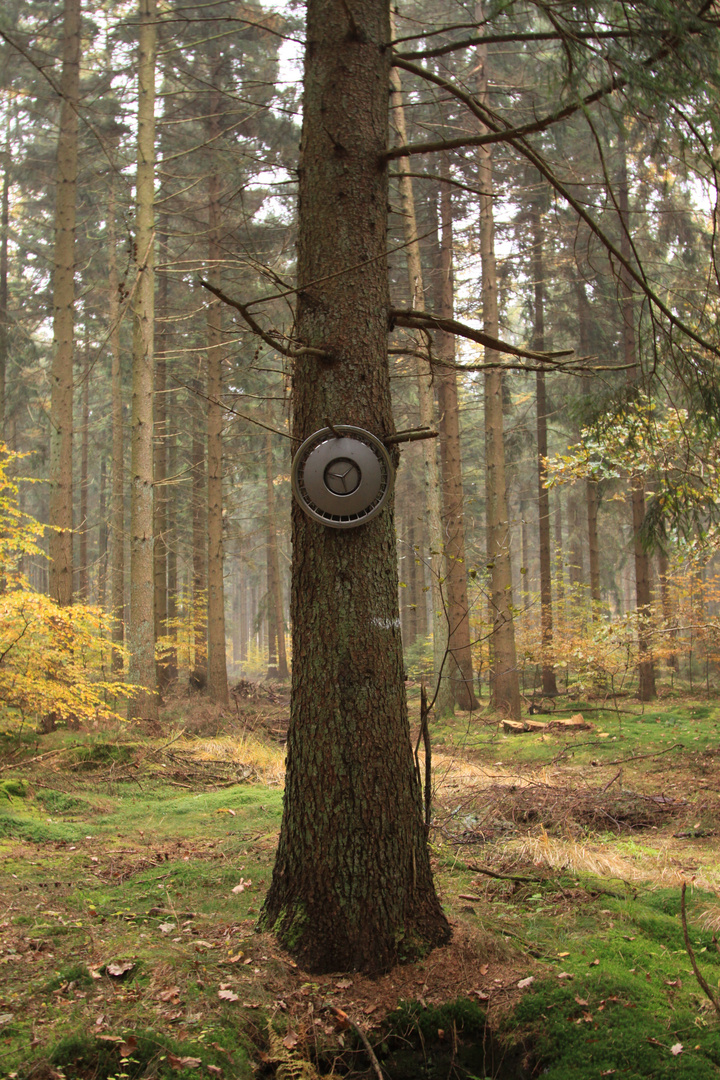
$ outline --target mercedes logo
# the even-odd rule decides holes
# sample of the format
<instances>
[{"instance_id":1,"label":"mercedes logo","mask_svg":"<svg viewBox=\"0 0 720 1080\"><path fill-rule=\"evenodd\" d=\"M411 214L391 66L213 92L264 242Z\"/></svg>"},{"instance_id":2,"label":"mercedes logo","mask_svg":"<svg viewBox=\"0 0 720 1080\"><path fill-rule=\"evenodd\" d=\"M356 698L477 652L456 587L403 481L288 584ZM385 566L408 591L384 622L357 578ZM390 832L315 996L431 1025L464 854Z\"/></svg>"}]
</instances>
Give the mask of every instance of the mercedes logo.
<instances>
[{"instance_id":1,"label":"mercedes logo","mask_svg":"<svg viewBox=\"0 0 720 1080\"><path fill-rule=\"evenodd\" d=\"M334 495L348 495L356 491L361 481L361 473L357 464L346 458L336 458L327 465L324 474L324 481L326 486Z\"/></svg>"}]
</instances>

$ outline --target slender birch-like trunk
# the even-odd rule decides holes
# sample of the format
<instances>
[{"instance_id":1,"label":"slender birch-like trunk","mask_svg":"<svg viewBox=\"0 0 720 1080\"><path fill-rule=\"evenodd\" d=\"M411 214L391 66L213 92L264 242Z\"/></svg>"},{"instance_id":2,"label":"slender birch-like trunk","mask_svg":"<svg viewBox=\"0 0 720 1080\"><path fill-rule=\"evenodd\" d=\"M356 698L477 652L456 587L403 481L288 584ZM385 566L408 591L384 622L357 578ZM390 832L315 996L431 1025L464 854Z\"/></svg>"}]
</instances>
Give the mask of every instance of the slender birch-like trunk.
<instances>
[{"instance_id":1,"label":"slender birch-like trunk","mask_svg":"<svg viewBox=\"0 0 720 1080\"><path fill-rule=\"evenodd\" d=\"M642 543L641 530L645 517L645 487L642 477L636 475L631 478L631 493L636 596L636 605L641 621L638 633L639 658L638 667L640 701L650 701L656 696L654 665L650 655L649 632L649 622L653 598L652 591L650 558ZM641 371L638 360L635 324L634 298L631 280L625 271L621 268L620 279L622 303L622 321L624 352L624 361L628 368L627 379L630 384L636 384L640 381ZM618 203L621 221L621 252L626 261L632 261L629 203L629 186L628 182L625 139L621 131L618 144L619 156Z\"/></svg>"},{"instance_id":2,"label":"slender birch-like trunk","mask_svg":"<svg viewBox=\"0 0 720 1080\"><path fill-rule=\"evenodd\" d=\"M63 31L63 61L62 65L60 127L57 149L57 172L53 285L53 355L51 371L50 438L50 502L49 513L50 595L60 604L67 605L72 602L73 580L73 501L72 478L73 416L73 360L74 344L76 191L77 187L79 74L81 43L81 0L65 0Z\"/></svg>"},{"instance_id":3,"label":"slender birch-like trunk","mask_svg":"<svg viewBox=\"0 0 720 1080\"><path fill-rule=\"evenodd\" d=\"M5 441L6 395L6 385L9 339L8 288L8 246L10 171L11 163L10 140L10 122L9 115L6 119L7 127L5 146L3 156L3 170L2 193L0 197L0 442Z\"/></svg>"},{"instance_id":4,"label":"slender birch-like trunk","mask_svg":"<svg viewBox=\"0 0 720 1080\"><path fill-rule=\"evenodd\" d=\"M510 557L510 524L508 514L505 463L502 371L495 369L485 375L486 519L488 564L491 570L490 607L492 621L491 654L491 704L512 718L519 719L521 707L513 618L511 562ZM480 231L482 270L482 299L484 331L495 338L499 336L497 284L494 235L492 147L480 147L477 158L480 195ZM488 75L487 46L480 46L476 53L476 92L479 99L488 104ZM497 362L500 356L495 352L485 349L485 361ZM483 7L480 2L476 7L476 16L481 24L483 18Z\"/></svg>"},{"instance_id":5,"label":"slender birch-like trunk","mask_svg":"<svg viewBox=\"0 0 720 1080\"><path fill-rule=\"evenodd\" d=\"M113 656L112 669L117 674L123 669L122 652L125 628L124 607L125 538L124 507L124 454L123 399L120 332L121 316L120 289L117 264L115 170L111 161L108 207L108 272L111 369L112 464L111 469L110 527L110 601L113 618L112 627Z\"/></svg>"},{"instance_id":6,"label":"slender birch-like trunk","mask_svg":"<svg viewBox=\"0 0 720 1080\"><path fill-rule=\"evenodd\" d=\"M136 257L137 277L133 306L133 375L132 379L130 609L128 640L130 655L129 680L139 688L129 706L129 716L156 722L158 714L154 629L153 463L154 325L154 239L155 105L156 0L139 0L138 113L136 204Z\"/></svg>"},{"instance_id":7,"label":"slender birch-like trunk","mask_svg":"<svg viewBox=\"0 0 720 1080\"><path fill-rule=\"evenodd\" d=\"M207 343L207 456L208 462L207 501L207 687L210 698L221 705L228 702L224 597L223 504L222 395L222 372L224 352L221 302L213 297L207 307L206 325ZM208 281L218 288L221 282L221 229L220 184L217 163L213 158L208 179ZM219 92L210 93L208 131L210 146L215 146L220 133L220 116L221 98Z\"/></svg>"},{"instance_id":8,"label":"slender birch-like trunk","mask_svg":"<svg viewBox=\"0 0 720 1080\"><path fill-rule=\"evenodd\" d=\"M600 562L598 530L599 491L597 481L585 480L585 493L587 513L588 541L588 558L593 620L598 620L600 613L601 597L600 574ZM579 278L579 267L575 287L579 333L580 354L585 357L591 353L590 321L589 305L584 283ZM584 376L581 383L583 396L589 396L591 392L590 379Z\"/></svg>"},{"instance_id":9,"label":"slender birch-like trunk","mask_svg":"<svg viewBox=\"0 0 720 1080\"><path fill-rule=\"evenodd\" d=\"M462 710L471 710L479 707L474 691L464 530L464 516L457 374L451 367L440 367L437 382L440 419L443 509L443 536L447 571L446 586L449 627L448 648L451 678L455 700ZM438 314L445 318L454 318L454 297L452 207L450 188L446 182L440 186L440 229ZM455 336L440 330L436 336L439 357L451 364L455 364ZM448 154L442 154L441 175L449 178Z\"/></svg>"},{"instance_id":10,"label":"slender birch-like trunk","mask_svg":"<svg viewBox=\"0 0 720 1080\"><path fill-rule=\"evenodd\" d=\"M275 677L285 680L289 675L285 637L281 581L279 565L273 459L272 450L272 433L266 431L266 468L267 514L268 525L267 534L268 588L268 617L269 651L271 656L273 651L273 635L275 638ZM268 675L271 666L269 662Z\"/></svg>"},{"instance_id":11,"label":"slender birch-like trunk","mask_svg":"<svg viewBox=\"0 0 720 1080\"><path fill-rule=\"evenodd\" d=\"M433 645L433 670L436 693L435 710L440 717L454 710L454 693L446 662L448 638L448 622L442 591L442 582L445 577L441 512L440 477L435 440L429 439L423 442L425 527L429 552L431 584ZM409 158L401 158L397 163L411 306L425 310L425 299L420 248ZM433 374L429 363L417 357L416 364L420 425L432 429L436 421L432 384ZM397 69L391 67L391 117L401 145L407 144L407 136L400 75ZM418 348L423 345L418 335Z\"/></svg>"},{"instance_id":12,"label":"slender birch-like trunk","mask_svg":"<svg viewBox=\"0 0 720 1080\"><path fill-rule=\"evenodd\" d=\"M81 410L80 497L79 516L80 520L79 539L78 597L82 603L87 603L89 599L88 512L89 478L89 399L90 355L89 342L86 331L81 391Z\"/></svg>"},{"instance_id":13,"label":"slender birch-like trunk","mask_svg":"<svg viewBox=\"0 0 720 1080\"><path fill-rule=\"evenodd\" d=\"M158 277L156 312L156 346L154 350L154 408L153 471L154 479L153 522L154 539L153 562L154 592L154 630L156 642L165 637L167 630L167 539L168 489L164 482L167 478L167 411L166 398L167 376L166 362L168 339L168 276L164 267ZM156 661L156 674L159 694L163 694L169 683L169 676L166 652L163 648L162 655L157 650ZM163 227L158 238L157 247L161 262L167 262L167 235Z\"/></svg>"},{"instance_id":14,"label":"slender birch-like trunk","mask_svg":"<svg viewBox=\"0 0 720 1080\"><path fill-rule=\"evenodd\" d=\"M541 611L542 693L546 696L556 696L558 692L554 665L553 644L552 569L550 515L550 495L547 486L547 470L546 461L548 453L546 384L544 370L536 373L536 410L538 477L538 515ZM536 199L532 199L530 208L532 233L532 261L534 284L534 318L533 349L540 351L545 351L544 313L545 299L543 250L544 238L539 207Z\"/></svg>"}]
</instances>

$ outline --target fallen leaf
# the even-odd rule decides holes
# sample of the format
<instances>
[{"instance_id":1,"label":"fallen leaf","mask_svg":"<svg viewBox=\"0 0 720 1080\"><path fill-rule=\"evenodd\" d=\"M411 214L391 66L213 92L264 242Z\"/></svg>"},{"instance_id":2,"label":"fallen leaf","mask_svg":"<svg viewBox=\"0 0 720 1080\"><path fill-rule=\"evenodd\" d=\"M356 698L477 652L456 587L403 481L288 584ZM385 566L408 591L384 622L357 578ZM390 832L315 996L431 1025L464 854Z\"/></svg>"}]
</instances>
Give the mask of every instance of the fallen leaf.
<instances>
[{"instance_id":1,"label":"fallen leaf","mask_svg":"<svg viewBox=\"0 0 720 1080\"><path fill-rule=\"evenodd\" d=\"M334 983L336 988L343 990L348 988L353 985L353 981L348 979L341 979Z\"/></svg>"},{"instance_id":2,"label":"fallen leaf","mask_svg":"<svg viewBox=\"0 0 720 1080\"><path fill-rule=\"evenodd\" d=\"M236 1001L239 999L239 995L228 989L223 989L218 991L218 997L222 1000L232 1001Z\"/></svg>"},{"instance_id":3,"label":"fallen leaf","mask_svg":"<svg viewBox=\"0 0 720 1080\"><path fill-rule=\"evenodd\" d=\"M682 986L682 979L678 978L674 980L666 980L666 985L676 987L681 990Z\"/></svg>"},{"instance_id":4,"label":"fallen leaf","mask_svg":"<svg viewBox=\"0 0 720 1080\"><path fill-rule=\"evenodd\" d=\"M603 1076L607 1076L612 1075L617 1071L614 1069L610 1069L602 1071L601 1071L600 1075Z\"/></svg>"},{"instance_id":5,"label":"fallen leaf","mask_svg":"<svg viewBox=\"0 0 720 1080\"><path fill-rule=\"evenodd\" d=\"M572 973L563 971L563 972L558 973L557 978L560 980L573 980L574 976Z\"/></svg>"},{"instance_id":6,"label":"fallen leaf","mask_svg":"<svg viewBox=\"0 0 720 1080\"><path fill-rule=\"evenodd\" d=\"M226 813L232 816L236 816L236 812L230 808L220 808L216 810L216 813Z\"/></svg>"},{"instance_id":7,"label":"fallen leaf","mask_svg":"<svg viewBox=\"0 0 720 1080\"><path fill-rule=\"evenodd\" d=\"M212 1075L222 1076L222 1070L219 1066L208 1064L206 1067L209 1073L214 1074Z\"/></svg>"},{"instance_id":8,"label":"fallen leaf","mask_svg":"<svg viewBox=\"0 0 720 1080\"><path fill-rule=\"evenodd\" d=\"M174 986L163 991L159 994L159 999L162 1001L169 1001L179 996L180 992L179 986Z\"/></svg>"},{"instance_id":9,"label":"fallen leaf","mask_svg":"<svg viewBox=\"0 0 720 1080\"><path fill-rule=\"evenodd\" d=\"M158 925L158 928L162 934L168 934L176 930L176 924L171 922L164 922Z\"/></svg>"},{"instance_id":10,"label":"fallen leaf","mask_svg":"<svg viewBox=\"0 0 720 1080\"><path fill-rule=\"evenodd\" d=\"M676 1043L670 1048L672 1056L678 1056L682 1053L684 1048L682 1043Z\"/></svg>"},{"instance_id":11,"label":"fallen leaf","mask_svg":"<svg viewBox=\"0 0 720 1080\"><path fill-rule=\"evenodd\" d=\"M168 1051L167 1056L167 1060L171 1067L179 1070L185 1068L197 1068L201 1066L202 1062L200 1058L185 1056L180 1057Z\"/></svg>"},{"instance_id":12,"label":"fallen leaf","mask_svg":"<svg viewBox=\"0 0 720 1080\"><path fill-rule=\"evenodd\" d=\"M373 1012L378 1008L378 1004L371 1004L366 1006L363 1011L365 1015L369 1015Z\"/></svg>"},{"instance_id":13,"label":"fallen leaf","mask_svg":"<svg viewBox=\"0 0 720 1080\"><path fill-rule=\"evenodd\" d=\"M489 966L488 964L483 964L480 968L480 974L484 976L485 975L487 974Z\"/></svg>"},{"instance_id":14,"label":"fallen leaf","mask_svg":"<svg viewBox=\"0 0 720 1080\"><path fill-rule=\"evenodd\" d=\"M238 894L243 892L248 887L252 886L252 882L250 879L244 880L246 879L241 878L240 882L231 890L233 894Z\"/></svg>"},{"instance_id":15,"label":"fallen leaf","mask_svg":"<svg viewBox=\"0 0 720 1080\"><path fill-rule=\"evenodd\" d=\"M241 960L244 955L243 951L239 951L236 955L228 957L228 963L236 963Z\"/></svg>"},{"instance_id":16,"label":"fallen leaf","mask_svg":"<svg viewBox=\"0 0 720 1080\"><path fill-rule=\"evenodd\" d=\"M489 1000L489 995L483 991L475 990L471 993L476 996L479 1000L484 1002Z\"/></svg>"},{"instance_id":17,"label":"fallen leaf","mask_svg":"<svg viewBox=\"0 0 720 1080\"><path fill-rule=\"evenodd\" d=\"M566 951L567 952L560 952L556 955L560 958L564 958L570 955L570 953Z\"/></svg>"},{"instance_id":18,"label":"fallen leaf","mask_svg":"<svg viewBox=\"0 0 720 1080\"><path fill-rule=\"evenodd\" d=\"M105 970L108 975L115 977L121 977L131 970L135 967L135 961L116 961L107 964Z\"/></svg>"},{"instance_id":19,"label":"fallen leaf","mask_svg":"<svg viewBox=\"0 0 720 1080\"><path fill-rule=\"evenodd\" d=\"M10 1023L11 1023L14 1018L14 1014L10 1013L2 1013L0 1016L0 1027L5 1026Z\"/></svg>"},{"instance_id":20,"label":"fallen leaf","mask_svg":"<svg viewBox=\"0 0 720 1080\"><path fill-rule=\"evenodd\" d=\"M517 988L526 988L530 986L534 981L534 977L531 976L521 980L517 984Z\"/></svg>"},{"instance_id":21,"label":"fallen leaf","mask_svg":"<svg viewBox=\"0 0 720 1080\"><path fill-rule=\"evenodd\" d=\"M130 1057L132 1053L136 1050L138 1045L137 1040L134 1036L128 1036L119 1047L120 1056L124 1058Z\"/></svg>"},{"instance_id":22,"label":"fallen leaf","mask_svg":"<svg viewBox=\"0 0 720 1080\"><path fill-rule=\"evenodd\" d=\"M285 1047L289 1050L293 1050L299 1041L299 1036L292 1029L287 1032L282 1041Z\"/></svg>"},{"instance_id":23,"label":"fallen leaf","mask_svg":"<svg viewBox=\"0 0 720 1080\"><path fill-rule=\"evenodd\" d=\"M599 965L600 961L596 958L589 963L588 966L595 966Z\"/></svg>"},{"instance_id":24,"label":"fallen leaf","mask_svg":"<svg viewBox=\"0 0 720 1080\"><path fill-rule=\"evenodd\" d=\"M121 1043L124 1041L122 1036L116 1035L104 1034L102 1035L97 1035L96 1038L99 1041L114 1043Z\"/></svg>"},{"instance_id":25,"label":"fallen leaf","mask_svg":"<svg viewBox=\"0 0 720 1080\"><path fill-rule=\"evenodd\" d=\"M576 995L574 1000L575 1000L578 1005L583 1006L588 1006L588 1003L589 1004L587 1000Z\"/></svg>"}]
</instances>

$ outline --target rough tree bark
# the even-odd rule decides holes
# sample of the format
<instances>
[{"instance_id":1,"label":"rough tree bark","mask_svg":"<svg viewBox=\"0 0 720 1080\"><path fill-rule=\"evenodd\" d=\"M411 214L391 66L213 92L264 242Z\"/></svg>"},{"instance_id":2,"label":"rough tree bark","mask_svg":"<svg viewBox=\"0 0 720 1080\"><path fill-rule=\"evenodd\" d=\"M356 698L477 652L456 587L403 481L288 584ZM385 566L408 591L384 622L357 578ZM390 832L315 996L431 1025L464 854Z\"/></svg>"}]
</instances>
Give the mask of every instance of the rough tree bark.
<instances>
[{"instance_id":1,"label":"rough tree bark","mask_svg":"<svg viewBox=\"0 0 720 1080\"><path fill-rule=\"evenodd\" d=\"M438 404L440 417L443 512L443 537L447 574L446 578L449 676L452 684L455 701L464 711L479 708L474 692L464 527L464 516L457 374L454 369L440 367L438 374ZM439 296L436 309L441 317L453 319L454 312L452 204L449 184L443 183L440 188ZM451 364L455 363L455 336L440 330L436 335L438 356ZM441 169L442 177L449 177L448 155L443 153Z\"/></svg>"},{"instance_id":2,"label":"rough tree bark","mask_svg":"<svg viewBox=\"0 0 720 1080\"><path fill-rule=\"evenodd\" d=\"M112 637L114 648L112 658L112 670L118 674L123 668L122 651L125 631L124 598L125 531L124 524L124 455L123 400L120 331L121 316L120 287L117 266L115 168L111 160L109 183L108 214L108 272L111 369L112 461L110 512L111 587Z\"/></svg>"},{"instance_id":3,"label":"rough tree bark","mask_svg":"<svg viewBox=\"0 0 720 1080\"><path fill-rule=\"evenodd\" d=\"M130 652L129 679L139 688L128 707L128 714L137 719L156 721L158 714L156 683L154 619L153 512L153 403L154 381L154 270L155 86L156 0L139 0L137 180L136 185L136 253L137 279L133 301L133 373L132 378L130 608L128 643Z\"/></svg>"},{"instance_id":4,"label":"rough tree bark","mask_svg":"<svg viewBox=\"0 0 720 1080\"><path fill-rule=\"evenodd\" d=\"M636 605L641 621L638 632L639 660L638 664L639 686L638 694L641 701L651 701L656 695L654 664L651 657L648 626L653 601L650 558L642 543L641 530L645 516L645 489L642 477L637 475L631 478L631 493L636 596ZM622 269L620 275L624 361L628 367L627 378L629 383L634 384L640 382L641 370L637 355L634 296L630 276ZM620 133L618 149L619 153L618 204L621 221L621 251L627 262L632 260L629 202L629 188L627 172L626 150L624 136Z\"/></svg>"},{"instance_id":5,"label":"rough tree bark","mask_svg":"<svg viewBox=\"0 0 720 1080\"><path fill-rule=\"evenodd\" d=\"M598 531L599 490L597 482L586 480L585 485L588 531L588 558L593 620L599 619L601 600L599 540ZM577 270L578 275L575 284L578 320L580 353L582 357L591 354L591 313L584 283L580 278L579 266ZM589 397L591 392L591 379L584 376L581 383L583 396Z\"/></svg>"},{"instance_id":6,"label":"rough tree bark","mask_svg":"<svg viewBox=\"0 0 720 1080\"><path fill-rule=\"evenodd\" d=\"M448 623L442 592L441 583L445 576L441 517L440 478L435 440L429 439L423 442L425 525L430 561L433 635L433 671L435 686L435 712L440 716L453 712L454 692L445 664L448 638ZM409 157L398 160L398 181L401 204L411 306L424 310L426 305L421 256ZM435 422L435 410L432 385L433 374L429 363L417 357L416 364L420 425L431 429ZM402 95L402 86L399 71L393 67L391 71L391 117L401 145L408 143Z\"/></svg>"},{"instance_id":7,"label":"rough tree bark","mask_svg":"<svg viewBox=\"0 0 720 1080\"><path fill-rule=\"evenodd\" d=\"M6 393L6 381L9 341L8 284L8 243L10 172L11 164L10 135L10 119L8 115L6 137L3 158L3 177L0 207L0 441L5 441Z\"/></svg>"},{"instance_id":8,"label":"rough tree bark","mask_svg":"<svg viewBox=\"0 0 720 1080\"><path fill-rule=\"evenodd\" d=\"M207 687L211 700L224 705L229 701L227 672L224 597L223 504L222 389L222 373L224 350L222 323L222 303L213 297L207 308L207 457L208 461L207 506ZM221 236L220 184L217 161L213 161L208 179L208 280L220 288ZM212 148L220 135L221 94L213 89L209 99L208 141Z\"/></svg>"},{"instance_id":9,"label":"rough tree bark","mask_svg":"<svg viewBox=\"0 0 720 1080\"><path fill-rule=\"evenodd\" d=\"M167 268L162 266L158 282L156 308L156 339L154 371L154 429L153 452L154 496L154 549L153 553L154 575L154 630L156 643L167 634L167 541L168 489L165 483L168 475L167 460L167 405L166 401L168 337L168 281ZM169 674L166 650L156 657L156 672L158 691L162 695L169 685ZM167 262L167 240L166 227L163 223L159 233L157 246L161 264Z\"/></svg>"},{"instance_id":10,"label":"rough tree bark","mask_svg":"<svg viewBox=\"0 0 720 1080\"><path fill-rule=\"evenodd\" d=\"M273 458L272 433L266 431L266 449L267 531L268 625L269 651L268 676L284 680L289 677L285 636L285 624L282 597L282 582L280 573L274 481L275 477ZM273 649L275 662L273 667Z\"/></svg>"},{"instance_id":11,"label":"rough tree bark","mask_svg":"<svg viewBox=\"0 0 720 1080\"><path fill-rule=\"evenodd\" d=\"M498 368L485 374L486 517L488 565L491 569L490 611L492 620L491 655L491 704L515 720L520 718L521 707L513 617L510 547L510 525L507 506L503 410L503 374ZM480 195L480 239L481 243L483 327L485 332L497 339L499 332L494 234L492 146L480 147L477 159ZM488 103L488 79L487 46L480 46L476 53L476 93L481 101ZM497 362L500 355L486 349L484 358L489 362ZM482 2L476 5L476 17L482 25L484 16Z\"/></svg>"},{"instance_id":12,"label":"rough tree bark","mask_svg":"<svg viewBox=\"0 0 720 1080\"><path fill-rule=\"evenodd\" d=\"M292 588L293 668L285 802L277 859L261 920L311 971L382 970L418 948L446 941L450 932L433 887L419 787L409 735L399 623L397 566L392 505L361 527L339 531L315 522L293 505L293 563ZM388 0L312 0L308 3L303 126L299 172L298 335L306 345L325 350L327 359L305 354L294 362L293 436L300 441L329 422L357 424L380 437L393 431L388 369L387 172L381 164L388 144L389 24Z\"/></svg>"},{"instance_id":13,"label":"rough tree bark","mask_svg":"<svg viewBox=\"0 0 720 1080\"><path fill-rule=\"evenodd\" d=\"M60 126L57 150L57 172L53 285L53 355L51 373L50 437L50 497L49 516L50 596L64 606L72 602L73 578L73 494L72 490L74 295L79 79L81 39L81 0L65 0L64 12Z\"/></svg>"},{"instance_id":14,"label":"rough tree bark","mask_svg":"<svg viewBox=\"0 0 720 1080\"><path fill-rule=\"evenodd\" d=\"M546 485L547 479L546 461L548 454L547 421L547 401L544 371L538 371L536 377L536 414L538 470L538 514L541 614L542 690L544 696L556 696L558 692L553 657L552 566L549 490ZM531 199L532 257L534 285L534 323L533 348L539 351L545 350L544 319L545 298L543 249L544 237L537 199Z\"/></svg>"}]
</instances>

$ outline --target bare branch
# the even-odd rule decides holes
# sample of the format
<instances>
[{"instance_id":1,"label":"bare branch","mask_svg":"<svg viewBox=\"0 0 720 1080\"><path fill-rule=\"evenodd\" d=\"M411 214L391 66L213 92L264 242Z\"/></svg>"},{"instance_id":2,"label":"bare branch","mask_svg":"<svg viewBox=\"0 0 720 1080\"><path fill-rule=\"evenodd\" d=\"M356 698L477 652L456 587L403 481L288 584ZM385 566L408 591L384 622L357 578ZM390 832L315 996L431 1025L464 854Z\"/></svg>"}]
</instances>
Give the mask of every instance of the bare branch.
<instances>
[{"instance_id":1,"label":"bare branch","mask_svg":"<svg viewBox=\"0 0 720 1080\"><path fill-rule=\"evenodd\" d=\"M289 348L283 345L271 334L264 331L249 312L247 307L240 302L228 296L223 291L200 278L200 285L223 302L237 310L241 315L251 330L267 344L281 354L292 358L296 358L304 355L315 356L322 359L330 359L329 354L323 350L307 346L301 346L297 348Z\"/></svg>"},{"instance_id":2,"label":"bare branch","mask_svg":"<svg viewBox=\"0 0 720 1080\"><path fill-rule=\"evenodd\" d=\"M399 326L422 330L435 329L466 338L497 352L540 361L551 366L555 366L555 362L561 358L573 356L574 350L564 350L550 353L527 350L500 341L483 332L453 319L443 318L430 313L413 309L390 308L391 325Z\"/></svg>"}]
</instances>

